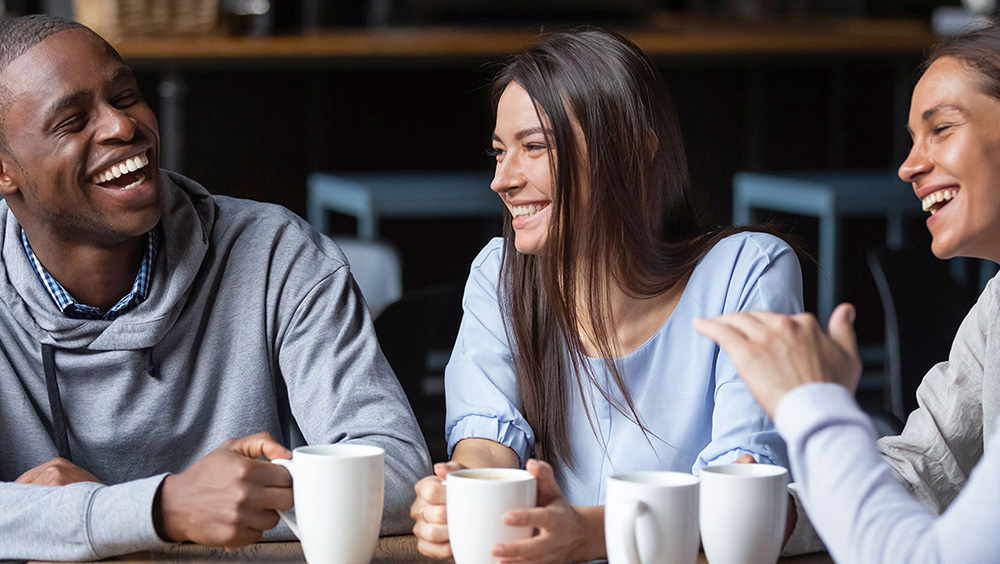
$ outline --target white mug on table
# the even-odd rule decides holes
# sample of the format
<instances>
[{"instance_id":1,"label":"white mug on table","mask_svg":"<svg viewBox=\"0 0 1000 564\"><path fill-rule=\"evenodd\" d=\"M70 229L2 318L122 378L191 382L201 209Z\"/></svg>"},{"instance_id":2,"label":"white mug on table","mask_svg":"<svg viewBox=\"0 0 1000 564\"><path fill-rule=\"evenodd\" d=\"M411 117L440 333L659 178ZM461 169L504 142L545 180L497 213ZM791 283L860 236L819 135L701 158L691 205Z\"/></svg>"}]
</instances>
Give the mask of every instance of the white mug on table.
<instances>
[{"instance_id":1,"label":"white mug on table","mask_svg":"<svg viewBox=\"0 0 1000 564\"><path fill-rule=\"evenodd\" d=\"M788 472L784 467L762 464L726 464L702 468L700 475L700 521L702 545L709 564L774 564L779 556L784 537L788 498L787 490Z\"/></svg>"},{"instance_id":2,"label":"white mug on table","mask_svg":"<svg viewBox=\"0 0 1000 564\"><path fill-rule=\"evenodd\" d=\"M532 527L512 527L503 523L502 516L510 510L531 508L536 506L537 487L535 478L525 470L502 468L479 468L459 470L448 474L445 480L449 540L455 564L492 564L499 560L491 555L494 544L531 538Z\"/></svg>"},{"instance_id":3,"label":"white mug on table","mask_svg":"<svg viewBox=\"0 0 1000 564\"><path fill-rule=\"evenodd\" d=\"M293 480L294 516L279 510L282 518L300 540L308 564L366 564L371 561L378 541L382 517L384 494L384 450L379 447L353 444L300 446L294 450L292 459L276 459L271 461L288 469Z\"/></svg>"},{"instance_id":4,"label":"white mug on table","mask_svg":"<svg viewBox=\"0 0 1000 564\"><path fill-rule=\"evenodd\" d=\"M663 471L651 471L616 475L608 478L605 505L605 537L609 564L694 564L697 560L699 541L698 515L699 511L699 479L689 474Z\"/></svg>"}]
</instances>

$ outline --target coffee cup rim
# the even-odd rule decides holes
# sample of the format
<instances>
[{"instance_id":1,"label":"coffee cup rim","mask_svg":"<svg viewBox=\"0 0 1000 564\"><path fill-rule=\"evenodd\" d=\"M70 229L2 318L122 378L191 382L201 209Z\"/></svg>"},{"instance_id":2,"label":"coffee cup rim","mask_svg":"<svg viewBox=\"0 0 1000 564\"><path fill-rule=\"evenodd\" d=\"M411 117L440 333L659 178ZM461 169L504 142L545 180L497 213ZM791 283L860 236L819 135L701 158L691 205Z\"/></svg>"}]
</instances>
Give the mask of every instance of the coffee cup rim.
<instances>
[{"instance_id":1,"label":"coffee cup rim","mask_svg":"<svg viewBox=\"0 0 1000 564\"><path fill-rule=\"evenodd\" d=\"M698 477L688 473L673 471L639 471L612 475L608 479L621 483L639 486L664 486L681 487L698 485L700 481Z\"/></svg>"},{"instance_id":2,"label":"coffee cup rim","mask_svg":"<svg viewBox=\"0 0 1000 564\"><path fill-rule=\"evenodd\" d=\"M527 470L512 468L464 468L464 469L453 471L448 474L446 481L453 478L464 480L475 480L484 484L494 483L495 484L530 481L536 479ZM477 474L489 474L503 476L498 480L488 480L480 477L476 477Z\"/></svg>"},{"instance_id":3,"label":"coffee cup rim","mask_svg":"<svg viewBox=\"0 0 1000 564\"><path fill-rule=\"evenodd\" d=\"M764 478L781 476L788 474L788 469L781 466L769 464L756 464L730 463L703 467L700 472L703 476L707 474L725 479L756 478Z\"/></svg>"},{"instance_id":4,"label":"coffee cup rim","mask_svg":"<svg viewBox=\"0 0 1000 564\"><path fill-rule=\"evenodd\" d=\"M364 458L369 457L384 456L384 450L380 447L372 445L350 444L336 444L312 445L307 445L298 447L293 450L293 456L309 456L322 457L335 456L339 458Z\"/></svg>"}]
</instances>

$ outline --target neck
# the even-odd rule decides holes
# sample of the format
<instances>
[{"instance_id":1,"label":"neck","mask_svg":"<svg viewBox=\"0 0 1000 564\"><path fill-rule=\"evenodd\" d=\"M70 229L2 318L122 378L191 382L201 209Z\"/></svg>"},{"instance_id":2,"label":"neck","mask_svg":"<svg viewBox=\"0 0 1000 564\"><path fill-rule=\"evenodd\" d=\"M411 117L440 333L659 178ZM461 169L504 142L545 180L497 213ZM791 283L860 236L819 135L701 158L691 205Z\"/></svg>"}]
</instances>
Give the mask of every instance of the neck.
<instances>
[{"instance_id":1,"label":"neck","mask_svg":"<svg viewBox=\"0 0 1000 564\"><path fill-rule=\"evenodd\" d=\"M42 265L66 290L79 303L99 308L105 312L131 291L147 247L147 235L143 235L129 239L110 247L103 247L78 243L70 244L45 237L33 236L26 228L25 233L34 253Z\"/></svg>"},{"instance_id":2,"label":"neck","mask_svg":"<svg viewBox=\"0 0 1000 564\"><path fill-rule=\"evenodd\" d=\"M609 327L610 346L615 357L621 357L635 350L652 337L671 315L681 296L686 285L686 279L661 293L653 296L640 298L629 295L619 286L610 280L605 282L611 284L609 306L613 326ZM593 316L600 314L586 298L583 291L577 294L578 328L582 345L586 356L597 357L601 355L599 349L596 345L596 334Z\"/></svg>"}]
</instances>

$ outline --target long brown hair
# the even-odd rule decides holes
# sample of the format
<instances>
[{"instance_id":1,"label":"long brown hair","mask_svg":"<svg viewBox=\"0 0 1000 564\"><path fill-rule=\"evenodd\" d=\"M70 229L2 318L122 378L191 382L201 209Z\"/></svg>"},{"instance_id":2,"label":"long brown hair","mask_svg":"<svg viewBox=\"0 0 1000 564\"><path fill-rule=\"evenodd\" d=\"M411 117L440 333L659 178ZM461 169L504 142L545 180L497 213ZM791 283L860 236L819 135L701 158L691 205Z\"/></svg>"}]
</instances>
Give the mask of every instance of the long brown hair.
<instances>
[{"instance_id":1,"label":"long brown hair","mask_svg":"<svg viewBox=\"0 0 1000 564\"><path fill-rule=\"evenodd\" d=\"M537 257L516 252L510 212L505 213L503 257L498 292L513 356L522 412L534 431L536 457L573 466L566 419L570 385L578 386L588 418L593 424L583 387L589 381L613 407L646 432L616 361L612 337L616 323L609 303L615 286L634 298L655 297L684 282L701 258L717 241L741 229L706 230L696 214L679 125L670 96L648 57L632 42L616 32L591 29L545 35L523 52L513 56L492 82L494 110L505 87L515 82L531 97L541 124L547 118L552 133L546 132L554 191L546 251ZM588 335L620 393L620 400L598 383L587 362L580 340L578 296L591 306L585 314L594 335ZM572 128L573 120L582 129L584 147L579 146Z\"/></svg>"}]
</instances>

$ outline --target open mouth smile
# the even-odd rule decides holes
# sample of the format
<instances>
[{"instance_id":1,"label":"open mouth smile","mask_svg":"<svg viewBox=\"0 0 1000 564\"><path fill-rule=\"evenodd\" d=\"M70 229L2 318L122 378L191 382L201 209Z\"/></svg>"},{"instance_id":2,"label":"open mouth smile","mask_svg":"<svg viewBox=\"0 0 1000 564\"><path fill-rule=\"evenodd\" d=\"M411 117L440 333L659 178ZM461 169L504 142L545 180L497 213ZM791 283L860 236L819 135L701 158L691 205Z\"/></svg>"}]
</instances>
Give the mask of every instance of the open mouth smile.
<instances>
[{"instance_id":1,"label":"open mouth smile","mask_svg":"<svg viewBox=\"0 0 1000 564\"><path fill-rule=\"evenodd\" d=\"M115 164L104 171L97 174L90 179L93 183L103 187L127 190L134 188L143 182L147 178L144 169L149 163L148 157L143 153Z\"/></svg>"},{"instance_id":2,"label":"open mouth smile","mask_svg":"<svg viewBox=\"0 0 1000 564\"><path fill-rule=\"evenodd\" d=\"M512 215L515 219L531 217L549 205L547 204L543 205L537 204L530 204L528 205L512 206L510 210Z\"/></svg>"},{"instance_id":3,"label":"open mouth smile","mask_svg":"<svg viewBox=\"0 0 1000 564\"><path fill-rule=\"evenodd\" d=\"M928 195L921 200L923 211L927 212L928 211L933 215L942 208L955 197L958 192L958 189L944 189L932 193Z\"/></svg>"}]
</instances>

